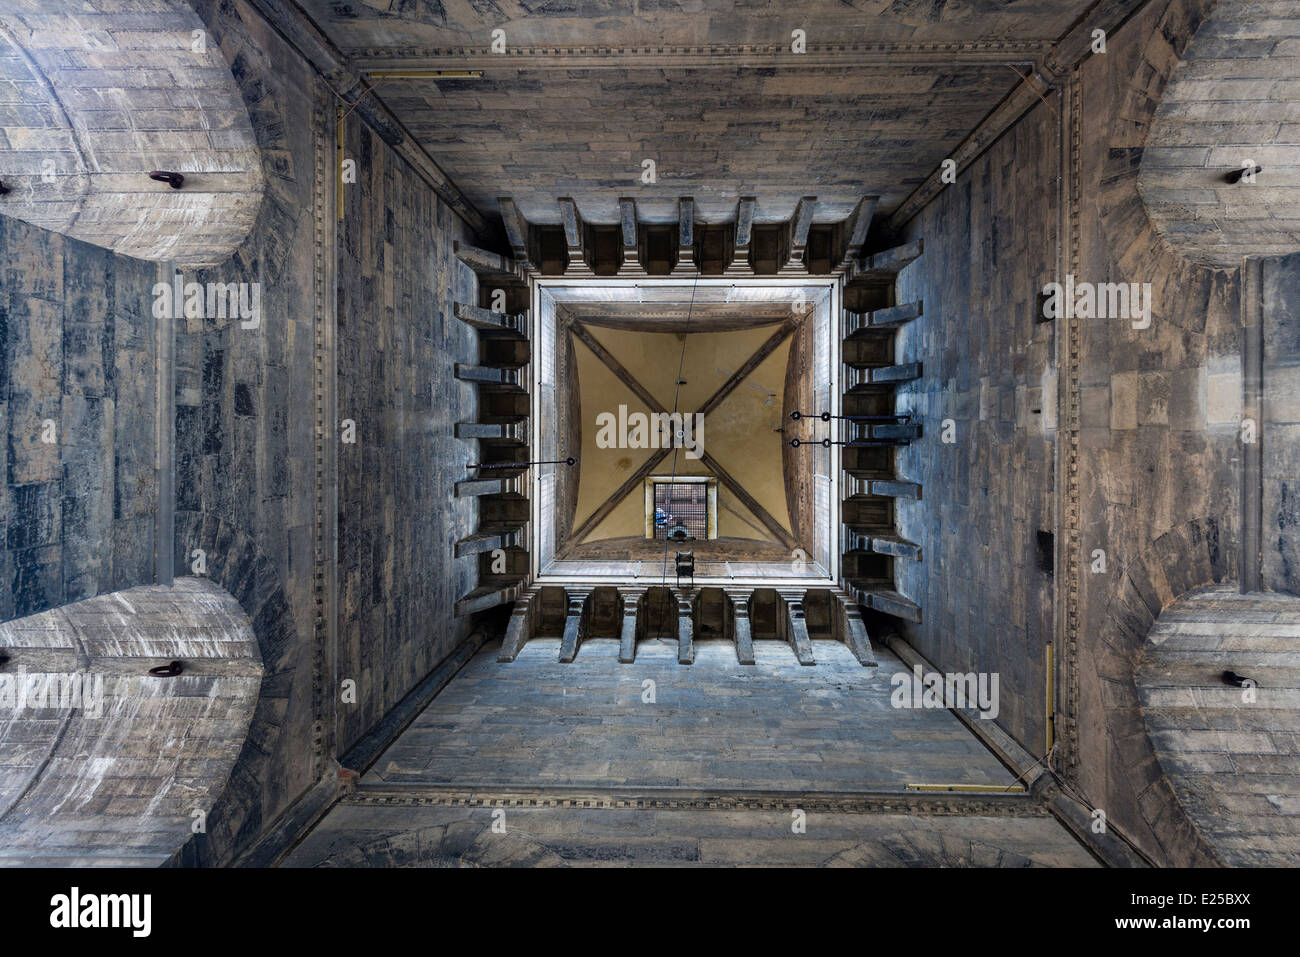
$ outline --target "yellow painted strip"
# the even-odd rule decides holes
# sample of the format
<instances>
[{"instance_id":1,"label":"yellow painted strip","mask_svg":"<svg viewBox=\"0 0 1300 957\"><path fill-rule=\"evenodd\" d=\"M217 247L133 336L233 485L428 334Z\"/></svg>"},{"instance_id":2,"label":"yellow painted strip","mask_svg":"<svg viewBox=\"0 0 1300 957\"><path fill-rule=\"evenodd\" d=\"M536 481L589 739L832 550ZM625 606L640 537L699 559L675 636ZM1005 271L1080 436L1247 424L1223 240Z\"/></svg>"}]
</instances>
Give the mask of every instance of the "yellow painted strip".
<instances>
[{"instance_id":1,"label":"yellow painted strip","mask_svg":"<svg viewBox=\"0 0 1300 957\"><path fill-rule=\"evenodd\" d=\"M336 208L337 220L341 222L343 218L344 174L343 170L344 164L344 125L345 115L341 104L337 107L336 118Z\"/></svg>"},{"instance_id":2,"label":"yellow painted strip","mask_svg":"<svg viewBox=\"0 0 1300 957\"><path fill-rule=\"evenodd\" d=\"M1046 701L1045 706L1046 752L1050 753L1054 744L1054 660L1053 645L1049 643L1045 647L1046 665Z\"/></svg>"}]
</instances>

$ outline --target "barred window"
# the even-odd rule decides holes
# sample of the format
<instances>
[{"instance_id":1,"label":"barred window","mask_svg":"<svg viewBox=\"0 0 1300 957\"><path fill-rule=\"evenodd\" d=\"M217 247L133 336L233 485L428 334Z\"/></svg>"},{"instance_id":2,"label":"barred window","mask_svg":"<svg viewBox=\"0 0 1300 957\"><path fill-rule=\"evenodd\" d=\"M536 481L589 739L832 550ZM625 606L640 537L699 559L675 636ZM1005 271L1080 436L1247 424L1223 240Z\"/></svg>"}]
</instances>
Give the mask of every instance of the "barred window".
<instances>
[{"instance_id":1,"label":"barred window","mask_svg":"<svg viewBox=\"0 0 1300 957\"><path fill-rule=\"evenodd\" d=\"M664 477L647 478L646 497L646 537L661 541L685 541L717 538L717 479L711 476L694 476Z\"/></svg>"}]
</instances>

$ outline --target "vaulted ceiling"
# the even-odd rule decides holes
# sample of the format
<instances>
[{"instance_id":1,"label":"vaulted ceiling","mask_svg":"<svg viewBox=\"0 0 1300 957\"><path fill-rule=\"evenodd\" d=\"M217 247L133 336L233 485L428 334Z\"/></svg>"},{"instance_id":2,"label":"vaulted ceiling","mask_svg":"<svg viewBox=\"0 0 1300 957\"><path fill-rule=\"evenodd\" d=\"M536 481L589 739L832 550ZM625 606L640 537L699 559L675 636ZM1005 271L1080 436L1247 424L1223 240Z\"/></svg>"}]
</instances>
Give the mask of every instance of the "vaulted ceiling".
<instances>
[{"instance_id":1,"label":"vaulted ceiling","mask_svg":"<svg viewBox=\"0 0 1300 957\"><path fill-rule=\"evenodd\" d=\"M592 0L522 2L465 0L304 0L303 6L325 33L376 86L369 95L380 98L482 213L495 212L498 197L511 196L531 223L559 223L556 196L572 196L588 222L617 223L619 197L635 197L642 221L675 222L677 196L694 196L702 222L727 221L741 195L758 196L757 221L785 221L802 195L816 195L816 221L842 220L862 195L880 195L880 214L893 211L1013 88L1041 55L1072 26L1086 4L1070 0L813 0L794 6L773 1L689 0L629 4ZM385 70L482 70L477 79L386 78ZM791 51L795 29L806 34L806 53ZM656 181L643 183L644 160L655 162ZM494 29L502 31L505 53L491 51Z\"/></svg>"},{"instance_id":2,"label":"vaulted ceiling","mask_svg":"<svg viewBox=\"0 0 1300 957\"><path fill-rule=\"evenodd\" d=\"M726 332L658 333L595 327L584 327L658 402L654 410L615 375L590 348L580 342L576 345L577 375L582 414L582 468L574 527L580 527L656 450L603 448L596 445L596 417L625 405L629 414L676 409L693 415L744 366L747 360L781 327L775 325ZM746 491L788 532L790 527L782 465L784 391L790 343L787 338L748 375L736 382L727 397L706 418L702 434L704 450L743 482ZM772 533L726 485L719 489L718 533L721 537L774 541ZM644 535L644 497L637 488L586 536L590 541ZM713 475L707 464L681 450L665 455L653 475ZM682 385L677 387L679 367Z\"/></svg>"}]
</instances>

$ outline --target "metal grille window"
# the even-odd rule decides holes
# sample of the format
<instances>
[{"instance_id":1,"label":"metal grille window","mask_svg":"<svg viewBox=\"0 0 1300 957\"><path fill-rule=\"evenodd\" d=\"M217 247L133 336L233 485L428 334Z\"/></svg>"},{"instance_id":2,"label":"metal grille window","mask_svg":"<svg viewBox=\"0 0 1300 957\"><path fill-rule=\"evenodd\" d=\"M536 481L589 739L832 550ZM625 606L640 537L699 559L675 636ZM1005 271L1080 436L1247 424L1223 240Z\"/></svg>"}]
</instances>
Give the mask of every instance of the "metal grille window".
<instances>
[{"instance_id":1,"label":"metal grille window","mask_svg":"<svg viewBox=\"0 0 1300 957\"><path fill-rule=\"evenodd\" d=\"M647 479L646 500L646 537L661 541L684 541L717 538L717 502L716 479L710 476L662 477Z\"/></svg>"}]
</instances>

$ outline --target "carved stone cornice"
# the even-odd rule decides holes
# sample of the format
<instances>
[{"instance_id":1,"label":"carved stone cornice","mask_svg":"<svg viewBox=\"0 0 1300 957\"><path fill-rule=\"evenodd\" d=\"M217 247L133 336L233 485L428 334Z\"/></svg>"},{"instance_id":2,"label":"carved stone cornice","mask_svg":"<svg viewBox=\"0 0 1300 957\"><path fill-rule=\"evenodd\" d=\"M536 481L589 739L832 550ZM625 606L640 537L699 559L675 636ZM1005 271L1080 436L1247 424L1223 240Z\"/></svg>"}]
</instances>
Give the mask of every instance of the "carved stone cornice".
<instances>
[{"instance_id":1,"label":"carved stone cornice","mask_svg":"<svg viewBox=\"0 0 1300 957\"><path fill-rule=\"evenodd\" d=\"M788 44L727 44L563 47L540 45L514 47L494 55L488 47L349 47L343 52L360 72L406 70L575 69L733 68L740 67L805 69L882 66L969 65L1014 63L1035 64L1052 49L1052 42L1043 40L992 40L941 42L852 42L808 45L805 53L793 54Z\"/></svg>"},{"instance_id":2,"label":"carved stone cornice","mask_svg":"<svg viewBox=\"0 0 1300 957\"><path fill-rule=\"evenodd\" d=\"M340 802L350 805L410 807L555 808L788 811L796 809L821 813L896 813L951 816L1051 817L1047 807L1023 793L991 794L964 794L952 792L837 792L697 791L672 788L490 788L410 786L360 786Z\"/></svg>"}]
</instances>

